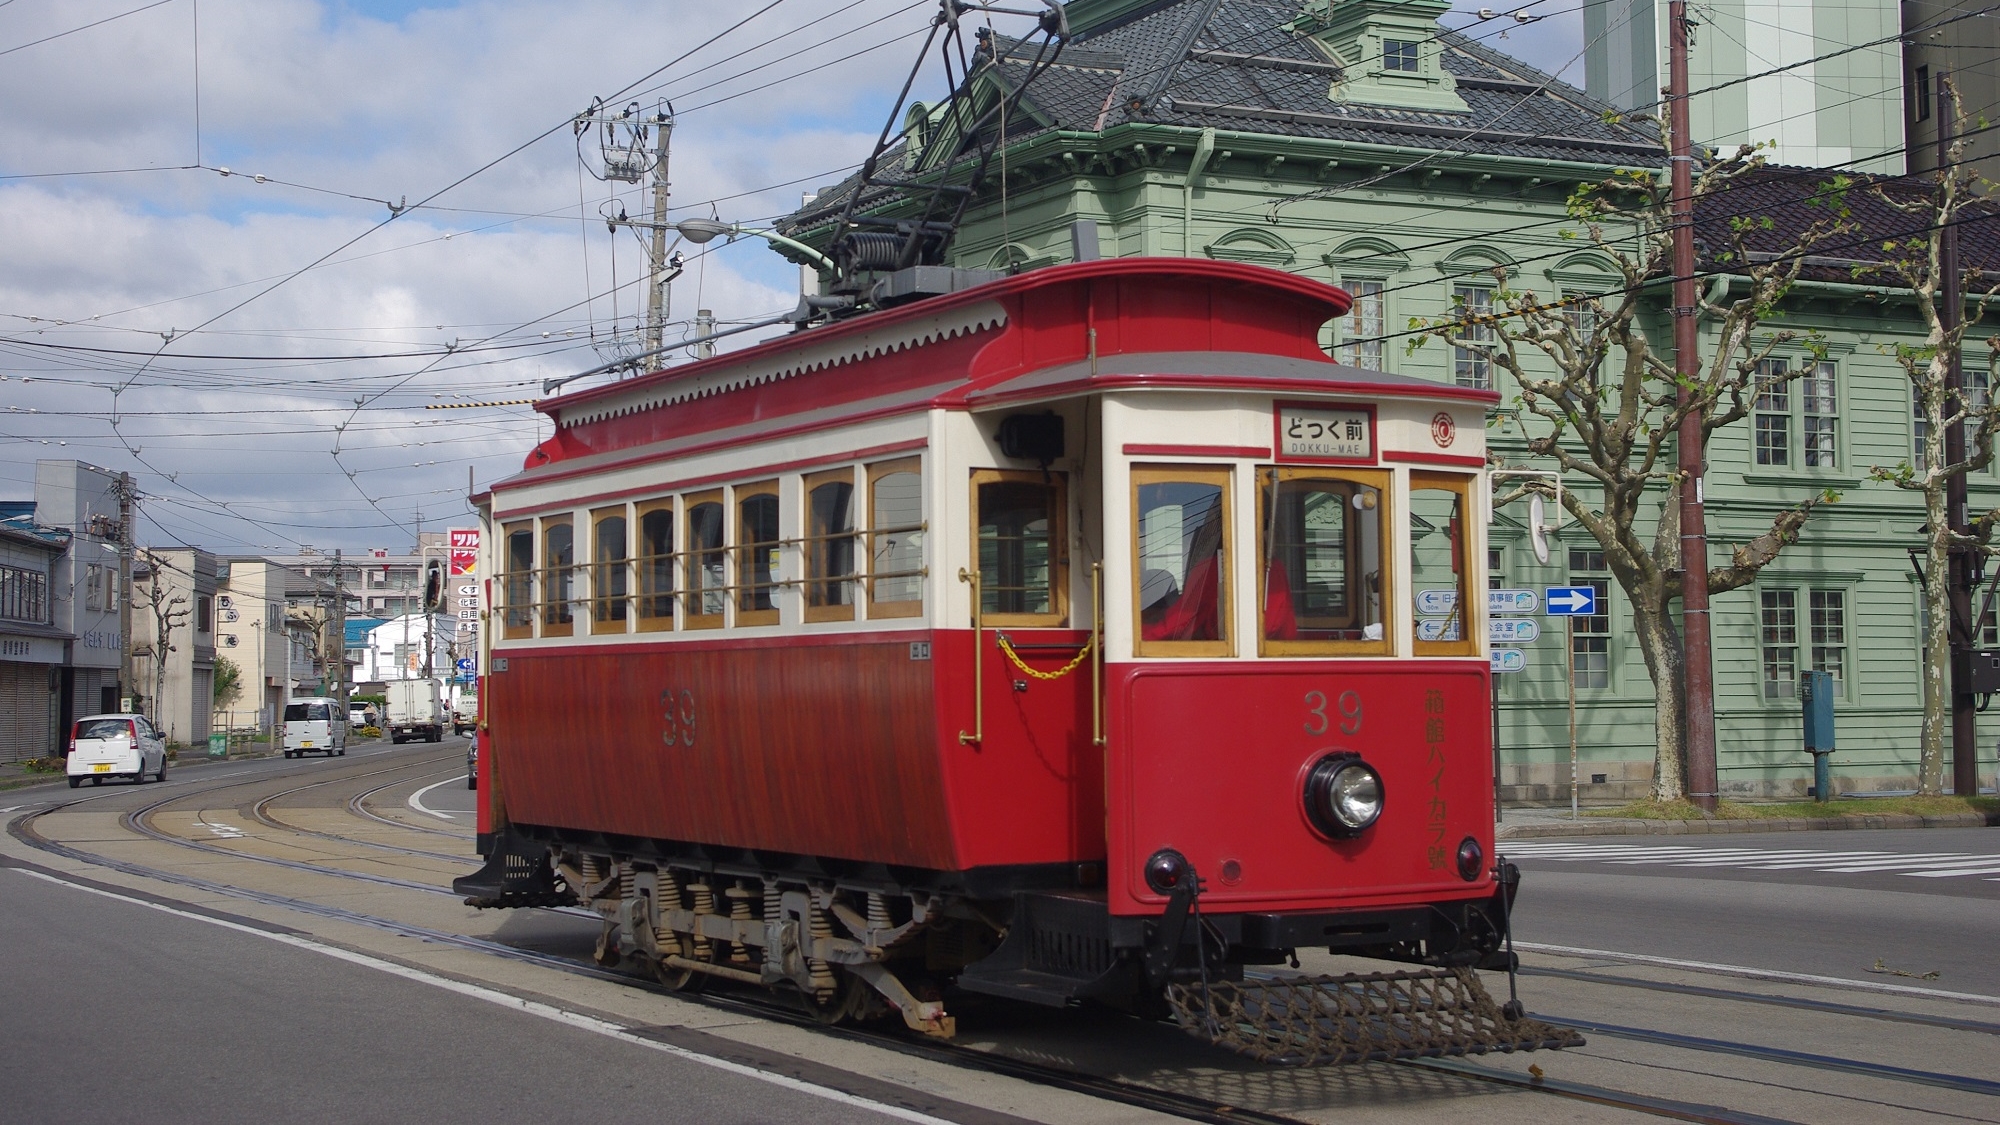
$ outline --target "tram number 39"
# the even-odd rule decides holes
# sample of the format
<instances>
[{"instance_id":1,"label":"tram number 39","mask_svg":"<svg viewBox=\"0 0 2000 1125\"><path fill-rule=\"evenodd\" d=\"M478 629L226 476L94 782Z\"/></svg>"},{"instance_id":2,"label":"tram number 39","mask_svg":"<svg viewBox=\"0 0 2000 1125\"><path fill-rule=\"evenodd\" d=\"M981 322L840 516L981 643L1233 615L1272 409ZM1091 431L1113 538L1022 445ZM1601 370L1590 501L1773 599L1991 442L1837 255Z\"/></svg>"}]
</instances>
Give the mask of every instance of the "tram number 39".
<instances>
[{"instance_id":1,"label":"tram number 39","mask_svg":"<svg viewBox=\"0 0 2000 1125\"><path fill-rule=\"evenodd\" d=\"M695 702L691 691L668 688L659 692L659 706L663 724L661 737L667 747L680 746L691 748L695 745L697 724Z\"/></svg>"},{"instance_id":2,"label":"tram number 39","mask_svg":"<svg viewBox=\"0 0 2000 1125\"><path fill-rule=\"evenodd\" d=\"M1312 691L1305 693L1304 700L1307 716L1303 725L1306 733L1313 736L1327 734L1331 724L1336 720L1342 734L1350 736L1358 734L1362 727L1364 709L1358 691L1348 690L1339 695L1336 702L1337 716L1329 716L1327 712L1328 698L1324 692Z\"/></svg>"}]
</instances>

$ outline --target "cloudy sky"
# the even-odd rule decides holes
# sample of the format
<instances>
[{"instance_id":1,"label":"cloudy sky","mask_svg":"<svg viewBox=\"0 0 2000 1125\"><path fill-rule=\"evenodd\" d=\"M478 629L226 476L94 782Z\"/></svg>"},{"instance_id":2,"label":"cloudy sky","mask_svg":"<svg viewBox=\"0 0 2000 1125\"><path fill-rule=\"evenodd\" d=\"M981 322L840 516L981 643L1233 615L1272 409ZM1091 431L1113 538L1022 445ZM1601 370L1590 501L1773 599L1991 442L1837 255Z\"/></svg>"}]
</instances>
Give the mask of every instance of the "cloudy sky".
<instances>
[{"instance_id":1,"label":"cloudy sky","mask_svg":"<svg viewBox=\"0 0 2000 1125\"><path fill-rule=\"evenodd\" d=\"M935 7L933 0L783 0L733 4L649 0L0 0L0 279L0 498L29 498L37 458L70 458L135 473L143 497L140 542L234 551L408 547L418 527L468 526L467 471L482 485L510 473L547 429L528 406L432 409L427 406L535 398L541 381L614 359L640 310L642 253L631 232L607 233L602 213L644 210L634 187L597 180L598 145L569 124L596 97L616 106L673 102L673 218L712 215L753 224L797 206L801 192L838 180L867 154ZM691 253L670 300L676 323L707 307L724 321L771 316L794 303L798 271L754 239ZM1549 18L1487 42L1555 71L1581 51L1580 20L1572 0L1539 0L1528 9ZM940 81L928 68L917 94L934 99ZM1472 2L1448 24L1473 23ZM1581 85L1580 61L1563 75Z\"/></svg>"}]
</instances>

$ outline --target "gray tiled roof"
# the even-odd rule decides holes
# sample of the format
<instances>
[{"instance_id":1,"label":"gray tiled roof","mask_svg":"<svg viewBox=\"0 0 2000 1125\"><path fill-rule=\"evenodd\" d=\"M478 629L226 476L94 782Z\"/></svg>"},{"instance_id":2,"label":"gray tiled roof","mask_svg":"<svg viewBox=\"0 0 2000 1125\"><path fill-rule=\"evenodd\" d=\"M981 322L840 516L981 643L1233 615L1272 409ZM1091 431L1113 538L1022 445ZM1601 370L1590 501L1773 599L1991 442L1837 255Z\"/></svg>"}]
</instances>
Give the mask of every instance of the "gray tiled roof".
<instances>
[{"instance_id":1,"label":"gray tiled roof","mask_svg":"<svg viewBox=\"0 0 2000 1125\"><path fill-rule=\"evenodd\" d=\"M1025 94L1023 121L1008 130L1017 138L1054 128L1090 132L1138 121L1431 150L1443 153L1468 152L1605 165L1658 165L1665 158L1655 130L1615 119L1613 109L1549 75L1458 33L1439 31L1444 68L1453 76L1468 112L1451 113L1334 102L1328 92L1339 68L1315 42L1284 27L1298 15L1298 0L1222 0L1187 52L1173 59L1189 25L1208 5L1204 0L1163 0L1119 21L1081 31ZM1034 41L1002 41L1000 72L1011 87L1026 79L1035 47ZM852 179L792 220L792 225L809 226L827 206L851 191ZM883 173L893 179L901 151L885 157ZM1159 95L1146 105L1132 104L1157 90Z\"/></svg>"}]
</instances>

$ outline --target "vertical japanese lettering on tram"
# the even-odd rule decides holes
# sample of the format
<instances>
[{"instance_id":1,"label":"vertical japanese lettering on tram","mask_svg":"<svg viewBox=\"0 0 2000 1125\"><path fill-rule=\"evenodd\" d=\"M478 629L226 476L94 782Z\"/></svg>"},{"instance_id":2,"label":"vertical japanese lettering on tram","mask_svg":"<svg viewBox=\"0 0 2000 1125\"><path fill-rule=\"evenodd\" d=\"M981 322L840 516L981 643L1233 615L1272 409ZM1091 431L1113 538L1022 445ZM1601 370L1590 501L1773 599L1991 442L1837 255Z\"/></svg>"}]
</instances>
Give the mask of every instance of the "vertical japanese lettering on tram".
<instances>
[{"instance_id":1,"label":"vertical japanese lettering on tram","mask_svg":"<svg viewBox=\"0 0 2000 1125\"><path fill-rule=\"evenodd\" d=\"M1426 850L1427 865L1433 869L1443 869L1449 860L1445 843L1448 806L1442 792L1442 782L1445 771L1446 710L1444 693L1437 689L1428 689L1425 694L1424 709L1424 739L1426 747L1425 771L1430 792L1426 822L1430 838Z\"/></svg>"}]
</instances>

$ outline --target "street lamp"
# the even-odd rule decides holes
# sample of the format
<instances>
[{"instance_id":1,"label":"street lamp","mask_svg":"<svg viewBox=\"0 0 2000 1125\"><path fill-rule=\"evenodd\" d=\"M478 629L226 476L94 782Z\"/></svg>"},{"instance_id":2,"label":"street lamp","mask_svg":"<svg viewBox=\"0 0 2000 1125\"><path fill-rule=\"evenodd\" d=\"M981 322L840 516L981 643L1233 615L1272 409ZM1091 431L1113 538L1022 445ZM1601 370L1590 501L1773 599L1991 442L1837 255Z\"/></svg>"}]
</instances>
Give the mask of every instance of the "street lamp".
<instances>
[{"instance_id":1,"label":"street lamp","mask_svg":"<svg viewBox=\"0 0 2000 1125\"><path fill-rule=\"evenodd\" d=\"M775 232L747 227L714 219L691 218L670 226L686 240L697 245L704 245L719 236L732 243L737 237L747 235L760 237L775 244L791 248L803 254L824 269L831 271L836 268L832 260L814 248Z\"/></svg>"}]
</instances>

